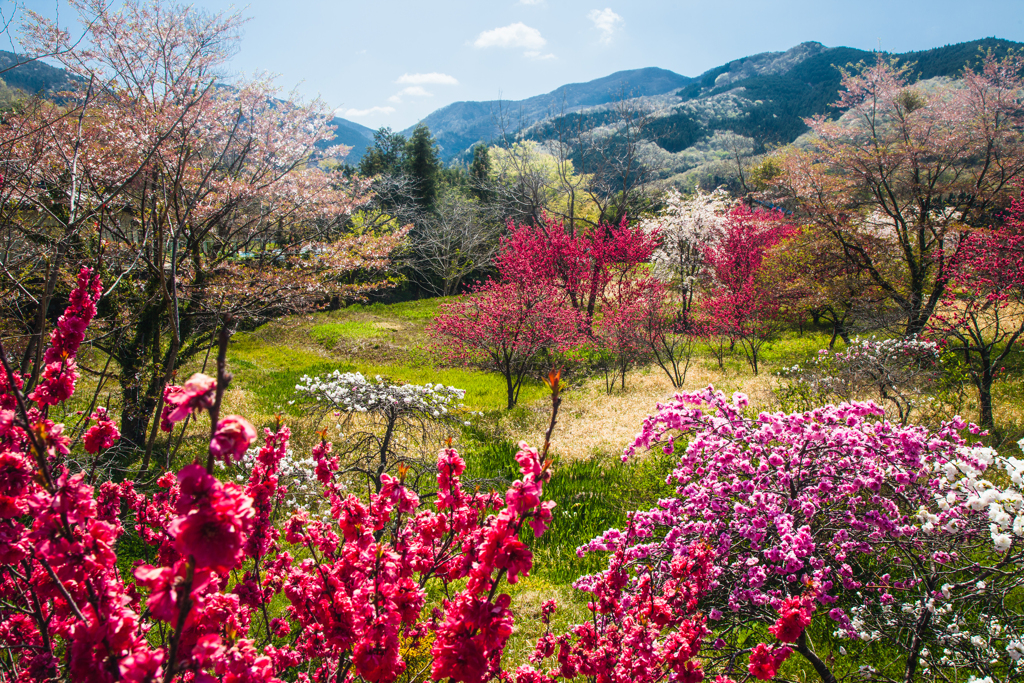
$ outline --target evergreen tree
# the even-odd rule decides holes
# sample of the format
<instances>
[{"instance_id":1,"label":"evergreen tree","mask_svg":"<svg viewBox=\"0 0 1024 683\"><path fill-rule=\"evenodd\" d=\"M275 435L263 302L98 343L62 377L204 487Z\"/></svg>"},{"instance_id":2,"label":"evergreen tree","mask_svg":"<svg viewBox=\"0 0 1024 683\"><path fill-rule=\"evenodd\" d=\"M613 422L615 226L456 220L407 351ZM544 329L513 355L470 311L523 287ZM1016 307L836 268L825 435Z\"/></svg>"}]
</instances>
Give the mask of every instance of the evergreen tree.
<instances>
[{"instance_id":1,"label":"evergreen tree","mask_svg":"<svg viewBox=\"0 0 1024 683\"><path fill-rule=\"evenodd\" d=\"M435 143L427 126L420 124L416 128L405 146L405 172L413 182L415 196L421 207L429 211L433 208L437 197L438 181L442 166Z\"/></svg>"},{"instance_id":2,"label":"evergreen tree","mask_svg":"<svg viewBox=\"0 0 1024 683\"><path fill-rule=\"evenodd\" d=\"M359 163L358 168L359 174L365 177L369 177L381 175L393 175L401 171L405 161L407 141L403 135L394 132L388 127L383 127L374 132L374 146L366 151Z\"/></svg>"}]
</instances>

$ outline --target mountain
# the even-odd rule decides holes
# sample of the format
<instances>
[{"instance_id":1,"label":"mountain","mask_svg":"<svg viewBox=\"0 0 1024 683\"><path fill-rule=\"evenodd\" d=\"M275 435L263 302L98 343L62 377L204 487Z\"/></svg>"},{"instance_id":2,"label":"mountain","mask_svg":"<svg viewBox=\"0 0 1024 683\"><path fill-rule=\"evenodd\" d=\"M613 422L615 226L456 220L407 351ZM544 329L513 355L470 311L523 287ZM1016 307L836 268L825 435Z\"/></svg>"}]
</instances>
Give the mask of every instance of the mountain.
<instances>
[{"instance_id":1,"label":"mountain","mask_svg":"<svg viewBox=\"0 0 1024 683\"><path fill-rule=\"evenodd\" d=\"M40 95L46 97L53 97L62 90L66 89L71 80L68 73L63 69L55 67L38 60L26 61L26 57L11 52L0 50L0 77L7 86L21 90L31 95Z\"/></svg>"},{"instance_id":2,"label":"mountain","mask_svg":"<svg viewBox=\"0 0 1024 683\"><path fill-rule=\"evenodd\" d=\"M521 128L551 117L613 102L623 98L648 97L672 92L690 83L692 79L661 68L650 67L642 69L622 71L589 82L565 85L549 93L517 101L456 102L430 113L421 123L427 125L436 139L443 159L450 160L478 143L493 141L501 135L503 125L509 135ZM407 136L414 130L414 126L402 132Z\"/></svg>"},{"instance_id":3,"label":"mountain","mask_svg":"<svg viewBox=\"0 0 1024 683\"><path fill-rule=\"evenodd\" d=\"M360 124L338 117L334 117L329 124L335 128L335 139L317 146L321 148L325 148L335 145L342 144L352 147L344 161L348 164L357 164L368 146L372 146L374 130Z\"/></svg>"},{"instance_id":4,"label":"mountain","mask_svg":"<svg viewBox=\"0 0 1024 683\"><path fill-rule=\"evenodd\" d=\"M64 69L54 67L40 60L28 60L22 55L6 51L0 50L0 79L9 88L14 88L29 94L53 98L70 84L71 78ZM368 145L373 145L373 130L354 122L335 116L330 123L335 129L335 140L317 146L323 149L337 144L350 145L351 149L345 161L351 164L357 163Z\"/></svg>"},{"instance_id":5,"label":"mountain","mask_svg":"<svg viewBox=\"0 0 1024 683\"><path fill-rule=\"evenodd\" d=\"M784 52L772 52L743 57L690 78L657 68L618 73L589 83L569 85L549 93L518 102L500 103L502 111L509 113L517 135L543 143L554 138L559 128L601 126L613 122L610 104L620 99L623 91L654 117L646 130L648 158L664 179L683 185L691 185L702 177L728 172L729 159L737 153L758 154L774 146L792 142L808 130L802 119L829 112L829 105L836 100L842 77L840 67L875 61L877 53L846 47L828 47L817 42L804 42ZM422 120L434 134L444 159L466 158L465 151L477 142L494 142L498 137L494 119L499 102L459 102L435 111ZM913 80L959 77L965 66L979 64L983 51L991 50L998 58L1024 45L993 37L924 51L882 55L912 65Z\"/></svg>"}]
</instances>

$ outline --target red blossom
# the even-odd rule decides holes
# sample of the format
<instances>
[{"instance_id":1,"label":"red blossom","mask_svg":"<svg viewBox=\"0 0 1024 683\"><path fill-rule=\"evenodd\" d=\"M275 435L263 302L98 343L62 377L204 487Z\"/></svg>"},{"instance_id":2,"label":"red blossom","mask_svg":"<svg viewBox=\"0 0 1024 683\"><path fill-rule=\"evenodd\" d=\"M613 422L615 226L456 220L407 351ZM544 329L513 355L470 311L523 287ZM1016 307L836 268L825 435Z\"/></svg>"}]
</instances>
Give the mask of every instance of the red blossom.
<instances>
[{"instance_id":1,"label":"red blossom","mask_svg":"<svg viewBox=\"0 0 1024 683\"><path fill-rule=\"evenodd\" d=\"M813 602L800 596L793 596L785 599L779 609L780 618L768 629L780 642L794 643L800 636L811 621L814 609Z\"/></svg>"},{"instance_id":2,"label":"red blossom","mask_svg":"<svg viewBox=\"0 0 1024 683\"><path fill-rule=\"evenodd\" d=\"M249 421L239 415L229 415L219 421L214 435L210 443L210 451L214 457L227 461L240 459L245 453L256 436L256 430Z\"/></svg>"},{"instance_id":3,"label":"red blossom","mask_svg":"<svg viewBox=\"0 0 1024 683\"><path fill-rule=\"evenodd\" d=\"M109 419L106 408L99 408L92 414L91 419L97 422L85 432L83 439L85 450L89 453L95 453L110 448L116 440L120 439L120 433L115 423Z\"/></svg>"},{"instance_id":4,"label":"red blossom","mask_svg":"<svg viewBox=\"0 0 1024 683\"><path fill-rule=\"evenodd\" d=\"M785 646L774 649L763 643L759 643L750 654L748 670L755 678L762 680L769 680L775 677L779 668L792 652L790 648Z\"/></svg>"}]
</instances>

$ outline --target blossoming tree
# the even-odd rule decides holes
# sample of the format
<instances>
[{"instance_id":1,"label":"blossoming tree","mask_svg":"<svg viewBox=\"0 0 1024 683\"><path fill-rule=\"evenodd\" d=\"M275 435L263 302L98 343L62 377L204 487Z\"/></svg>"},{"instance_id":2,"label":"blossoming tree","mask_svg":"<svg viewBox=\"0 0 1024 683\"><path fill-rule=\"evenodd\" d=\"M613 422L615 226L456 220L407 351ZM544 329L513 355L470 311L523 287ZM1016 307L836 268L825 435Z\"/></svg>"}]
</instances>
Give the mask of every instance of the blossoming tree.
<instances>
[{"instance_id":1,"label":"blossoming tree","mask_svg":"<svg viewBox=\"0 0 1024 683\"><path fill-rule=\"evenodd\" d=\"M1024 301L1024 197L1018 197L1012 203L1003 226L990 230L980 230L966 237L951 268L953 274L943 308L935 314L929 326L929 331L944 339L949 350L964 360L969 375L978 391L980 423L989 428L994 426L992 389L995 381L1005 374L1007 362L1024 333L1024 320L1019 313L1019 307Z\"/></svg>"},{"instance_id":2,"label":"blossoming tree","mask_svg":"<svg viewBox=\"0 0 1024 683\"><path fill-rule=\"evenodd\" d=\"M713 332L739 341L754 373L758 373L761 348L780 331L783 321L783 301L779 290L762 264L769 250L794 233L795 229L785 222L781 212L737 206L727 216L722 240L705 248L704 257L714 272L715 284L702 304L703 323Z\"/></svg>"},{"instance_id":3,"label":"blossoming tree","mask_svg":"<svg viewBox=\"0 0 1024 683\"><path fill-rule=\"evenodd\" d=\"M378 493L383 485L382 475L404 467L406 480L415 491L420 477L432 473L434 466L423 455L432 447L434 451L448 438L454 436L470 414L461 402L466 391L438 383L425 385L397 384L378 376L371 382L360 373L334 372L322 377L303 376L296 388L301 405L324 418L331 411L342 420L337 424L348 432L334 450L344 464L343 471L361 474Z\"/></svg>"},{"instance_id":4,"label":"blossoming tree","mask_svg":"<svg viewBox=\"0 0 1024 683\"><path fill-rule=\"evenodd\" d=\"M806 149L781 151L775 158L782 172L770 181L774 190L792 199L808 219L830 234L850 262L901 311L905 336L921 334L942 300L953 273L949 264L969 230L989 225L992 215L1007 205L1012 186L1024 173L1024 144L1019 133L1024 120L1020 104L1023 86L1020 55L1012 54L999 61L991 54L982 59L977 69L965 68L961 86L931 88L910 83L911 65L895 65L881 56L858 73L845 73L836 107L846 112L838 121L819 116L806 120L814 135Z\"/></svg>"},{"instance_id":5,"label":"blossoming tree","mask_svg":"<svg viewBox=\"0 0 1024 683\"><path fill-rule=\"evenodd\" d=\"M626 279L635 273L639 266L650 258L658 242L657 230L647 231L623 218L619 225L599 225L588 231L570 231L562 221L546 216L536 225L510 226L511 232L502 242L501 251L495 260L501 279L506 282L543 282L564 292L568 304L583 315L585 322L589 325L609 283Z\"/></svg>"},{"instance_id":6,"label":"blossoming tree","mask_svg":"<svg viewBox=\"0 0 1024 683\"><path fill-rule=\"evenodd\" d=\"M564 304L565 294L546 281L525 280L491 281L477 285L472 294L442 306L441 313L428 328L437 350L443 356L453 361L473 363L502 374L506 383L508 409L515 407L524 379L538 371L542 353L566 351L582 340L580 332L584 325L581 317Z\"/></svg>"},{"instance_id":7,"label":"blossoming tree","mask_svg":"<svg viewBox=\"0 0 1024 683\"><path fill-rule=\"evenodd\" d=\"M668 191L665 201L665 207L658 216L646 219L639 224L641 228L660 237L660 242L651 259L657 276L676 288L680 294L680 308L684 321L688 321L697 293L709 279L709 268L705 258L706 250L719 242L724 237L726 217L732 205L727 193L721 188L707 194L698 188L692 196L684 198L676 189Z\"/></svg>"},{"instance_id":8,"label":"blossoming tree","mask_svg":"<svg viewBox=\"0 0 1024 683\"><path fill-rule=\"evenodd\" d=\"M211 349L225 316L254 322L336 298L355 298L391 285L389 256L406 233L346 235L344 228L351 210L367 198L366 184L319 168L318 147L333 138L326 106L284 98L266 77L223 84L217 77L237 38L242 21L237 14L212 14L145 0L130 0L116 11L102 2L75 0L71 4L85 33L78 41L50 20L30 13L25 35L35 51L54 54L75 78L63 103L40 105L14 115L0 134L5 239L18 246L5 257L20 276L11 294L18 299L8 310L32 335L23 352L22 370L39 365L45 319L52 297L66 293L80 265L97 264L109 285L99 312L106 333L96 344L114 361L122 400L118 474L141 455L145 470L153 453L163 390L182 366ZM26 379L30 388L39 378L30 373ZM45 282L38 282L37 267L45 273Z\"/></svg>"}]
</instances>

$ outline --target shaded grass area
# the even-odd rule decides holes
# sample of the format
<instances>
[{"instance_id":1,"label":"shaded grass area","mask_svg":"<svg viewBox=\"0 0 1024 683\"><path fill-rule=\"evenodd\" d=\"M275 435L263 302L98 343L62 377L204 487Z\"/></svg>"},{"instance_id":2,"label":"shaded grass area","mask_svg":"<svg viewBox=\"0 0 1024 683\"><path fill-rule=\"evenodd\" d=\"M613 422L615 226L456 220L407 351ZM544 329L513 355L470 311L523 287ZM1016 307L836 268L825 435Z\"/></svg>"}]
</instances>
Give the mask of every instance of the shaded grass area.
<instances>
[{"instance_id":1,"label":"shaded grass area","mask_svg":"<svg viewBox=\"0 0 1024 683\"><path fill-rule=\"evenodd\" d=\"M612 527L624 528L627 510L653 507L658 499L673 490L665 481L671 466L671 458L657 451L624 463L613 453L604 453L585 460L554 460L551 466L551 480L544 486L544 499L556 502L550 528L539 539L529 530L524 532L523 541L529 543L535 555L534 574L556 584L567 584L584 574L600 571L608 560L601 554L588 554L581 558L576 554L576 548ZM518 446L509 439L497 439L477 429L466 429L464 455L467 462L466 480L478 479L499 490L521 476L515 458Z\"/></svg>"}]
</instances>

